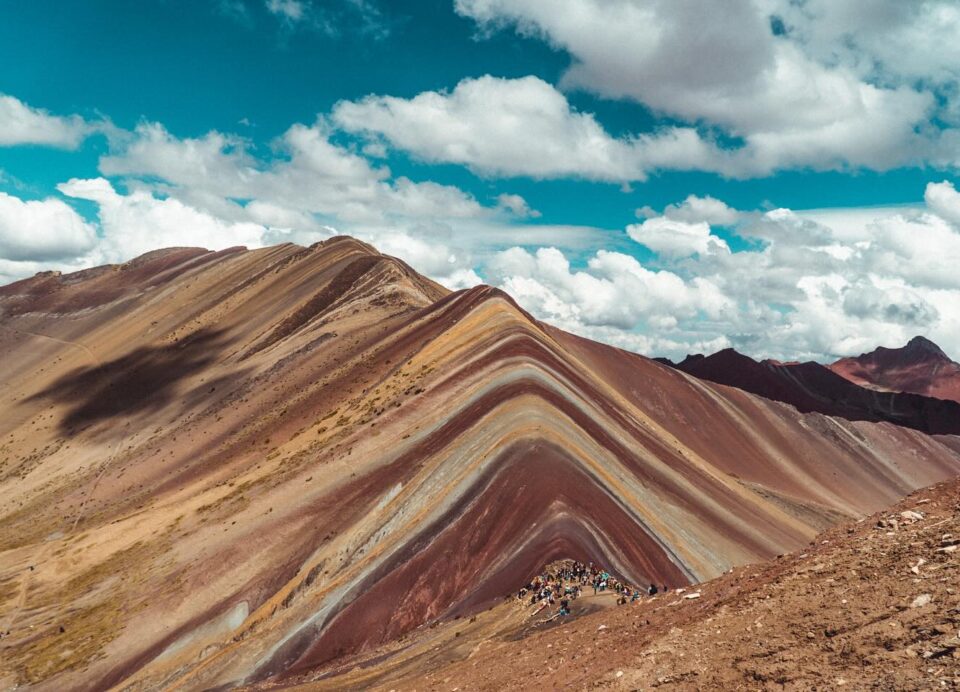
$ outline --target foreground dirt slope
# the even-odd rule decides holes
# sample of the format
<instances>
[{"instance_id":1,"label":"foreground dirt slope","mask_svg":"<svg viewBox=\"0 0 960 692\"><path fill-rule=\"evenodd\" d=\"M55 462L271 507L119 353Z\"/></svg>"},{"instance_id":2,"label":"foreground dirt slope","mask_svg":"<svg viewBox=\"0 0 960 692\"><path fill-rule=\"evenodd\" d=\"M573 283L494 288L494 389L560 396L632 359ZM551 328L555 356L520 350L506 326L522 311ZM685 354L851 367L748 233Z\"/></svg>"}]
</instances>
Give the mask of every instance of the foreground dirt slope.
<instances>
[{"instance_id":1,"label":"foreground dirt slope","mask_svg":"<svg viewBox=\"0 0 960 692\"><path fill-rule=\"evenodd\" d=\"M203 689L233 684L278 684L337 659L374 649L422 625L480 612L556 558L594 560L634 583L688 584L803 545L826 525L888 505L913 489L960 474L960 444L896 426L833 419L697 380L642 358L540 325L502 293L485 286L453 294L354 239L336 238L309 248L287 245L253 251L164 250L127 263L66 276L42 275L0 289L2 369L0 416L0 687L27 683L42 689L159 688Z\"/></svg>"},{"instance_id":2,"label":"foreground dirt slope","mask_svg":"<svg viewBox=\"0 0 960 692\"><path fill-rule=\"evenodd\" d=\"M888 511L826 531L807 547L765 564L741 567L694 588L568 620L561 625L516 639L524 631L511 621L509 604L483 614L477 620L500 621L505 631L482 642L472 638L474 624L452 623L461 637L437 637L439 645L429 667L403 669L404 652L371 666L304 684L304 689L350 685L354 680L383 689L412 690L579 689L670 690L674 689L747 690L909 690L958 689L960 678L960 482L953 481L919 491Z\"/></svg>"}]
</instances>

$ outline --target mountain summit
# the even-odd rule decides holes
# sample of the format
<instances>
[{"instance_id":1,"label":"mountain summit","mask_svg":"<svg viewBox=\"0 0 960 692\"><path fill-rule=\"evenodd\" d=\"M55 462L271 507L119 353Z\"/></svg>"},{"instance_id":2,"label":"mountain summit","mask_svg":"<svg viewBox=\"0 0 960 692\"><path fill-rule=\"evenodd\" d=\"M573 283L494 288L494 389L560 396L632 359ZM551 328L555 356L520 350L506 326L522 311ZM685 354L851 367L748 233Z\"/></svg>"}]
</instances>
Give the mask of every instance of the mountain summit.
<instances>
[{"instance_id":1,"label":"mountain summit","mask_svg":"<svg viewBox=\"0 0 960 692\"><path fill-rule=\"evenodd\" d=\"M951 360L947 355L937 344L922 336L916 336L909 341L902 349L893 349L899 351L906 358L915 362L930 360L951 362Z\"/></svg>"},{"instance_id":2,"label":"mountain summit","mask_svg":"<svg viewBox=\"0 0 960 692\"><path fill-rule=\"evenodd\" d=\"M859 385L885 391L908 392L943 399L960 401L960 364L951 360L939 346L925 337L916 336L901 348L890 348L880 347L871 352L855 357L841 359L829 366L837 374Z\"/></svg>"}]
</instances>

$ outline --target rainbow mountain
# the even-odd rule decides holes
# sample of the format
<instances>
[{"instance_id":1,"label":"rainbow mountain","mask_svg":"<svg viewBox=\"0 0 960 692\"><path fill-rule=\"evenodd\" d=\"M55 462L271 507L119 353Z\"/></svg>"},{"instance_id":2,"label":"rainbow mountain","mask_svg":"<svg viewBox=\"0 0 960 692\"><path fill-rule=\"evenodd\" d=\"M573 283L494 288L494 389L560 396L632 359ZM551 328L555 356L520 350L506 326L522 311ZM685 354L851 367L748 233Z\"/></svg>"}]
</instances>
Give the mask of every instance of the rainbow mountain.
<instances>
[{"instance_id":1,"label":"rainbow mountain","mask_svg":"<svg viewBox=\"0 0 960 692\"><path fill-rule=\"evenodd\" d=\"M358 240L340 236L306 248L288 244L258 250L177 248L154 252L129 262L65 275L47 273L0 288L0 633L0 683L50 689L207 689L246 684L268 686L406 636L419 627L480 612L512 592L553 559L593 560L633 583L687 585L802 547L827 526L886 507L913 490L960 474L960 439L890 424L831 417L702 380L657 362L561 331L532 318L504 292L485 286L453 293Z\"/></svg>"}]
</instances>

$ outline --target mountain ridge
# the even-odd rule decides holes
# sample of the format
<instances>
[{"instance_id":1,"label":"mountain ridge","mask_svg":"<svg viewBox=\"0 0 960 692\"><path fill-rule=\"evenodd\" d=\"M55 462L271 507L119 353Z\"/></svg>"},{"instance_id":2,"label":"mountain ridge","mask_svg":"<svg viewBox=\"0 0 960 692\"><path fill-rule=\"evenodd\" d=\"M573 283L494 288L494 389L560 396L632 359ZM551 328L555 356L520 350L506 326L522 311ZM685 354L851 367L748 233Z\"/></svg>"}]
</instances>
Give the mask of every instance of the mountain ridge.
<instances>
[{"instance_id":1,"label":"mountain ridge","mask_svg":"<svg viewBox=\"0 0 960 692\"><path fill-rule=\"evenodd\" d=\"M699 354L691 355L677 363L662 358L660 362L704 380L738 388L769 399L790 404L803 413L817 412L850 420L885 421L934 434L960 434L960 403L906 392L879 391L856 383L842 376L832 368L812 361L787 363L771 360L757 361L728 347L709 356Z\"/></svg>"}]
</instances>

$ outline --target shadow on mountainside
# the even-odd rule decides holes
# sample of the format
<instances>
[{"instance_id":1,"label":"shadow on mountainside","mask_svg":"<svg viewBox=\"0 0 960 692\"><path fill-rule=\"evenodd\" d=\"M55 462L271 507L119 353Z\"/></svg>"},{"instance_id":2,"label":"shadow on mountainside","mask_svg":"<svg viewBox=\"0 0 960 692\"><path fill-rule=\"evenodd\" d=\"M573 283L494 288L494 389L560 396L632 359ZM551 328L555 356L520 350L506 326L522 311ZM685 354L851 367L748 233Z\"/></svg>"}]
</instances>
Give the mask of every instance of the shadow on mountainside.
<instances>
[{"instance_id":1,"label":"shadow on mountainside","mask_svg":"<svg viewBox=\"0 0 960 692\"><path fill-rule=\"evenodd\" d=\"M202 329L185 338L170 344L140 347L114 360L91 367L77 369L66 374L46 389L30 397L27 401L47 399L70 407L59 425L60 432L65 434L118 417L132 416L160 410L173 401L179 383L215 362L229 343L222 330Z\"/></svg>"}]
</instances>

